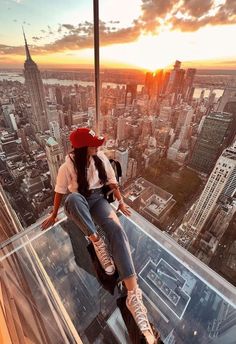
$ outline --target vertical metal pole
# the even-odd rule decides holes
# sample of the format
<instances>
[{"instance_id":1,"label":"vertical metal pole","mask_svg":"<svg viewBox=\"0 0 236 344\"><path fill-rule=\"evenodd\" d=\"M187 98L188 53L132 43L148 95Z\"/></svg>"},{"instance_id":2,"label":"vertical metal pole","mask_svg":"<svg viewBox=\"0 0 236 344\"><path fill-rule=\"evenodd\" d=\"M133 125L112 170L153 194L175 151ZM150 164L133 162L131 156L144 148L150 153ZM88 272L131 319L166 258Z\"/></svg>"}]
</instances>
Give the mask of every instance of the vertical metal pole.
<instances>
[{"instance_id":1,"label":"vertical metal pole","mask_svg":"<svg viewBox=\"0 0 236 344\"><path fill-rule=\"evenodd\" d=\"M96 121L95 126L97 135L101 134L100 133L99 127L100 121L100 70L99 49L99 0L93 0L93 4L94 24L94 55L95 75L95 91L96 111Z\"/></svg>"}]
</instances>

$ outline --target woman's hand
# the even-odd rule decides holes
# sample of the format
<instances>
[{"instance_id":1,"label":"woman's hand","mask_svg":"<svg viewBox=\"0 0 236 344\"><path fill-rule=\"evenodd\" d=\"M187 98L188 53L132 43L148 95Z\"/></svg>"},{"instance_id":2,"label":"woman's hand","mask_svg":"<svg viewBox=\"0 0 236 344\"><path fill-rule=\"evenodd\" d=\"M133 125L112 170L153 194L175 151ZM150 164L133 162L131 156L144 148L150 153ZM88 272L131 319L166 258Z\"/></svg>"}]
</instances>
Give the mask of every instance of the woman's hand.
<instances>
[{"instance_id":1,"label":"woman's hand","mask_svg":"<svg viewBox=\"0 0 236 344\"><path fill-rule=\"evenodd\" d=\"M131 213L128 206L124 203L120 203L117 209L118 212L120 210L124 215L129 216L131 215Z\"/></svg>"},{"instance_id":2,"label":"woman's hand","mask_svg":"<svg viewBox=\"0 0 236 344\"><path fill-rule=\"evenodd\" d=\"M55 224L56 221L58 221L57 217L55 215L52 214L42 223L41 228L43 230L44 230L51 226Z\"/></svg>"}]
</instances>

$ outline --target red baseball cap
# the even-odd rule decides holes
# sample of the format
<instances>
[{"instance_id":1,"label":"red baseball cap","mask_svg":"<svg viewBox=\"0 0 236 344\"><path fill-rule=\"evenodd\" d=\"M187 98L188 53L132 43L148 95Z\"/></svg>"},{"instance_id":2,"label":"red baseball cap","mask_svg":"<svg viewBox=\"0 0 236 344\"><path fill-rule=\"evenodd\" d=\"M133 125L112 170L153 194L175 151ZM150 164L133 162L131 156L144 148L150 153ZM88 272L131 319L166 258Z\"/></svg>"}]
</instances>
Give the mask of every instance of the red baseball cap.
<instances>
[{"instance_id":1,"label":"red baseball cap","mask_svg":"<svg viewBox=\"0 0 236 344\"><path fill-rule=\"evenodd\" d=\"M74 148L89 147L97 147L102 145L105 139L104 137L100 137L96 136L95 132L91 129L87 128L77 128L77 129L71 132L69 138L71 143Z\"/></svg>"}]
</instances>

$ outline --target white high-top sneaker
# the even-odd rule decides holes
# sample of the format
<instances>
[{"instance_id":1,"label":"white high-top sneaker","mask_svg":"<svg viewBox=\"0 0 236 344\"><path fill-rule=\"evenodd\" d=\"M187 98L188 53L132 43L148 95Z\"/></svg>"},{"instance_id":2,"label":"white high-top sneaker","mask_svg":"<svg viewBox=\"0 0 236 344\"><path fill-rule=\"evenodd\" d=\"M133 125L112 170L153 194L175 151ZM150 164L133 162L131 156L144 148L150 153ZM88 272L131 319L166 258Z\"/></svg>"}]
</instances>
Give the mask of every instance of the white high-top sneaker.
<instances>
[{"instance_id":1,"label":"white high-top sneaker","mask_svg":"<svg viewBox=\"0 0 236 344\"><path fill-rule=\"evenodd\" d=\"M137 325L145 337L148 344L154 344L156 343L156 339L154 335L147 316L147 310L143 303L142 298L142 293L141 289L138 287L132 291L128 291L128 293L126 301L126 305L129 310L131 313Z\"/></svg>"},{"instance_id":2,"label":"white high-top sneaker","mask_svg":"<svg viewBox=\"0 0 236 344\"><path fill-rule=\"evenodd\" d=\"M115 267L114 262L108 251L107 246L103 239L100 237L98 241L94 242L92 241L97 257L102 267L108 276L109 275L113 275L115 272Z\"/></svg>"}]
</instances>

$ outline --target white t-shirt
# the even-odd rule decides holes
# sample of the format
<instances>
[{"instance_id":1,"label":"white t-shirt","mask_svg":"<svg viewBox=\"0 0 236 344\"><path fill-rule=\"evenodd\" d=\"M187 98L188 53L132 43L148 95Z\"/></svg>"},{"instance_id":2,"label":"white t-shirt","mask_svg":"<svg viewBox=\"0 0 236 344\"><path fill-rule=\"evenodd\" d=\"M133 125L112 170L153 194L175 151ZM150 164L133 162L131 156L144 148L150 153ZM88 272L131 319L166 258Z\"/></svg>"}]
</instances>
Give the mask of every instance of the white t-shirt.
<instances>
[{"instance_id":1,"label":"white t-shirt","mask_svg":"<svg viewBox=\"0 0 236 344\"><path fill-rule=\"evenodd\" d=\"M78 192L77 174L72 161L71 162L71 157L73 160L73 154L71 154L66 156L65 161L60 167L58 172L55 189L54 189L56 193L65 194L69 192ZM89 187L89 189L94 189L99 188L103 186L100 181L98 174L98 170L96 169L95 164L93 158L91 158L89 166L87 171L87 175ZM106 156L102 151L98 151L97 155L103 162L107 176L108 180L106 184L117 184L117 180L113 169L108 158Z\"/></svg>"}]
</instances>

